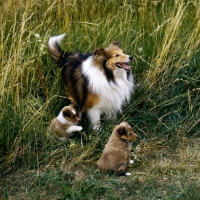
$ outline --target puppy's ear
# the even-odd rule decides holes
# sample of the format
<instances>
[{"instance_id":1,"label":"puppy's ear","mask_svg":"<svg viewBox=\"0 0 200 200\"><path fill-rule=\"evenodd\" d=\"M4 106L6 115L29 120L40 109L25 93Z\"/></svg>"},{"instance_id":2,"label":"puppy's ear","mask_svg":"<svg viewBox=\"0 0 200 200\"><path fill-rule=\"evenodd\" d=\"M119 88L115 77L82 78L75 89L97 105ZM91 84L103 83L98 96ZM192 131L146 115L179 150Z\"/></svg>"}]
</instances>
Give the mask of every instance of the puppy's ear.
<instances>
[{"instance_id":1,"label":"puppy's ear","mask_svg":"<svg viewBox=\"0 0 200 200\"><path fill-rule=\"evenodd\" d=\"M130 123L126 121L124 122L128 125L127 126L131 127Z\"/></svg>"},{"instance_id":2,"label":"puppy's ear","mask_svg":"<svg viewBox=\"0 0 200 200\"><path fill-rule=\"evenodd\" d=\"M66 117L70 117L70 110L66 109L63 111L63 116Z\"/></svg>"},{"instance_id":3,"label":"puppy's ear","mask_svg":"<svg viewBox=\"0 0 200 200\"><path fill-rule=\"evenodd\" d=\"M96 48L93 53L94 55L99 56L105 56L106 54L105 50L102 48Z\"/></svg>"},{"instance_id":4,"label":"puppy's ear","mask_svg":"<svg viewBox=\"0 0 200 200\"><path fill-rule=\"evenodd\" d=\"M121 42L117 41L113 41L111 45L114 46L116 46L120 48L121 46Z\"/></svg>"},{"instance_id":5,"label":"puppy's ear","mask_svg":"<svg viewBox=\"0 0 200 200\"><path fill-rule=\"evenodd\" d=\"M76 105L72 104L68 105L71 106L78 112L79 112L79 107Z\"/></svg>"},{"instance_id":6,"label":"puppy's ear","mask_svg":"<svg viewBox=\"0 0 200 200\"><path fill-rule=\"evenodd\" d=\"M122 126L120 126L117 130L120 136L125 135L126 135L126 129Z\"/></svg>"}]
</instances>

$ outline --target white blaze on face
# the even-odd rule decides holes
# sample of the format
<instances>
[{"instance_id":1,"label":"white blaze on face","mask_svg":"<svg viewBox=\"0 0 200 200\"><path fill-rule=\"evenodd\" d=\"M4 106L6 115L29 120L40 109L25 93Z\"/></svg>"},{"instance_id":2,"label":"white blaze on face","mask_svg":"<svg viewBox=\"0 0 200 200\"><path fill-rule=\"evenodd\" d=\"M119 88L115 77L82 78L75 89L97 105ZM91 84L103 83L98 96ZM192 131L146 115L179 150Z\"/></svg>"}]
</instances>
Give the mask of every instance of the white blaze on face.
<instances>
[{"instance_id":1,"label":"white blaze on face","mask_svg":"<svg viewBox=\"0 0 200 200\"><path fill-rule=\"evenodd\" d=\"M74 110L70 111L74 114L76 114L76 111Z\"/></svg>"}]
</instances>

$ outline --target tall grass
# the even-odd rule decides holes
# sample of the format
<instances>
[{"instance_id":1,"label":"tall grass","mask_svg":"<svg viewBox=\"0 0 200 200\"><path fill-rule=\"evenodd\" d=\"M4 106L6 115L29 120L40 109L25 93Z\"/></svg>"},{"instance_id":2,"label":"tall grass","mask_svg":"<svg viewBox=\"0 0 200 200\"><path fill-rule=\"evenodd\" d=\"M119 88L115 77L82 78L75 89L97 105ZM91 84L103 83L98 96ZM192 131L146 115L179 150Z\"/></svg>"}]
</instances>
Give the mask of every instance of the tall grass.
<instances>
[{"instance_id":1,"label":"tall grass","mask_svg":"<svg viewBox=\"0 0 200 200\"><path fill-rule=\"evenodd\" d=\"M198 137L200 132L200 77L200 6L198 0L162 1L139 0L135 1L81 0L70 1L59 0L55 1L43 0L24 0L14 1L10 0L0 3L0 89L0 106L1 110L0 121L0 169L4 174L18 167L34 169L44 165L48 168L50 163L56 164L58 160L62 160L65 153L63 144L48 137L47 130L50 120L57 115L60 110L68 101L61 83L59 69L55 66L50 57L46 46L50 36L66 32L67 35L62 45L68 51L92 51L98 46L104 47L114 40L121 40L124 51L134 56L132 71L135 77L136 88L130 104L125 105L122 113L114 120L103 120L102 129L98 133L91 130L87 120L83 118L82 123L84 130L80 136L68 141L67 146L67 169L76 165L87 162L92 163L96 161L115 124L125 120L131 122L140 140L144 139L148 140L157 139L161 140L174 139L180 136L187 136ZM64 156L63 167L66 162Z\"/></svg>"}]
</instances>

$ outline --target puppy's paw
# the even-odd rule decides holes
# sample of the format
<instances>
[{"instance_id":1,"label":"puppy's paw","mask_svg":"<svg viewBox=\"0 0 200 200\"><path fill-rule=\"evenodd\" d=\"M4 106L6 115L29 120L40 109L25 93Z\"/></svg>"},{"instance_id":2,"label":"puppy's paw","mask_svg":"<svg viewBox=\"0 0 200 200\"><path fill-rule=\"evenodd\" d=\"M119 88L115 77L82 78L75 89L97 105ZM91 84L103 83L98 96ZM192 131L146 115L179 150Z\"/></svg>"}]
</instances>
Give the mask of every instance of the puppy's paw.
<instances>
[{"instance_id":1,"label":"puppy's paw","mask_svg":"<svg viewBox=\"0 0 200 200\"><path fill-rule=\"evenodd\" d=\"M133 164L134 162L134 160L130 160L129 163L129 164Z\"/></svg>"},{"instance_id":2,"label":"puppy's paw","mask_svg":"<svg viewBox=\"0 0 200 200\"><path fill-rule=\"evenodd\" d=\"M131 176L132 174L128 172L127 173L126 171L125 176Z\"/></svg>"},{"instance_id":3,"label":"puppy's paw","mask_svg":"<svg viewBox=\"0 0 200 200\"><path fill-rule=\"evenodd\" d=\"M81 131L83 128L81 126L77 126L77 131Z\"/></svg>"},{"instance_id":4,"label":"puppy's paw","mask_svg":"<svg viewBox=\"0 0 200 200\"><path fill-rule=\"evenodd\" d=\"M73 132L80 131L82 130L82 127L81 126L77 126L75 125L70 127L65 131L69 134Z\"/></svg>"}]
</instances>

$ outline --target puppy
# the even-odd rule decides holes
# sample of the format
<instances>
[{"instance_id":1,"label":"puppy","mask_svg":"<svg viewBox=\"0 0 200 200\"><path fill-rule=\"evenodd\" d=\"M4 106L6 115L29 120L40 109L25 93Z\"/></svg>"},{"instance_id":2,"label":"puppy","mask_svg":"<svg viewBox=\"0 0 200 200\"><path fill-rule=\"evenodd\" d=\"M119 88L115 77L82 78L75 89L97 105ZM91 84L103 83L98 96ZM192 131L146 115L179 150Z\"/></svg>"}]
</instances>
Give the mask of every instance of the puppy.
<instances>
[{"instance_id":1,"label":"puppy","mask_svg":"<svg viewBox=\"0 0 200 200\"><path fill-rule=\"evenodd\" d=\"M130 125L126 122L121 123L115 127L106 145L100 158L97 162L97 165L99 169L106 171L113 171L117 173L119 175L131 175L131 173L127 173L126 171L127 167L127 163L132 164L133 164L134 161L130 159L131 146L128 141L135 141L137 138L137 136L133 131Z\"/></svg>"},{"instance_id":2,"label":"puppy","mask_svg":"<svg viewBox=\"0 0 200 200\"><path fill-rule=\"evenodd\" d=\"M96 48L93 53L66 52L61 49L60 44L65 35L65 34L57 36L54 36L49 39L48 44L49 51L53 59L61 70L61 75L66 92L72 104L74 104L78 106L81 113L86 112L93 127L93 129L98 129L100 126L100 116L103 115L108 118L115 116L116 112L120 111L125 102L129 101L134 88L133 77L131 71L131 67L129 63L132 61L133 57L124 53L120 47L121 43L117 41L113 42L107 48Z\"/></svg>"},{"instance_id":3,"label":"puppy","mask_svg":"<svg viewBox=\"0 0 200 200\"><path fill-rule=\"evenodd\" d=\"M60 140L63 142L66 142L66 139L71 136L73 132L82 130L82 128L81 126L77 126L78 121L79 123L78 113L75 107L71 105L67 106L65 106L60 112L58 116L51 121L50 128L51 130L58 138Z\"/></svg>"}]
</instances>

